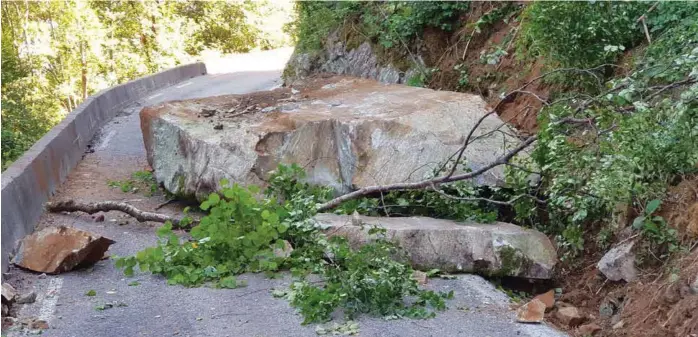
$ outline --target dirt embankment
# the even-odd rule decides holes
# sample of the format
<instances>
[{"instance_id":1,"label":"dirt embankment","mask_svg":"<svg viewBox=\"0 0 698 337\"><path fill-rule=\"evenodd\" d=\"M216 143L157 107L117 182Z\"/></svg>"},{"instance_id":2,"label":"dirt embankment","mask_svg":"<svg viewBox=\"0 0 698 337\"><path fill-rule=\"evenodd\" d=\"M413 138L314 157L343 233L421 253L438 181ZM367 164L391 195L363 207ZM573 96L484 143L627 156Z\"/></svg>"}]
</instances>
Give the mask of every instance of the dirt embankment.
<instances>
[{"instance_id":1,"label":"dirt embankment","mask_svg":"<svg viewBox=\"0 0 698 337\"><path fill-rule=\"evenodd\" d=\"M419 52L428 68L437 69L426 84L433 89L473 92L482 95L491 106L495 106L501 99L501 95L517 89L541 75L544 66L540 60L523 60L517 53L516 41L519 35L519 17L525 6L523 4L512 6L506 3L486 2L476 2L471 5L471 10L459 18L459 28L450 33L435 29L426 29L422 38L413 49ZM514 126L526 135L537 132L537 113L543 105L538 98L527 94L519 94L509 101L501 105L498 112L501 118ZM541 81L536 80L526 87L526 91L546 100L552 89ZM492 15L498 11L502 12L490 23L482 23L483 15Z\"/></svg>"},{"instance_id":2,"label":"dirt embankment","mask_svg":"<svg viewBox=\"0 0 698 337\"><path fill-rule=\"evenodd\" d=\"M691 238L698 236L698 175L683 178L678 184L669 188L659 213L673 227L677 229L683 247L688 251L678 252L673 259L663 262L647 263L639 267L640 275L639 280L631 283L607 281L596 269L596 263L603 254L603 250L590 247L585 251L585 258L578 264L581 268L569 268L567 272L560 273L557 278L564 293L559 300L577 307L587 318L586 324L596 324L603 329L593 336L624 337L681 337L698 336L698 291L694 282L698 282L698 251ZM584 336L579 329L562 324L552 316L551 322L575 336Z\"/></svg>"}]
</instances>

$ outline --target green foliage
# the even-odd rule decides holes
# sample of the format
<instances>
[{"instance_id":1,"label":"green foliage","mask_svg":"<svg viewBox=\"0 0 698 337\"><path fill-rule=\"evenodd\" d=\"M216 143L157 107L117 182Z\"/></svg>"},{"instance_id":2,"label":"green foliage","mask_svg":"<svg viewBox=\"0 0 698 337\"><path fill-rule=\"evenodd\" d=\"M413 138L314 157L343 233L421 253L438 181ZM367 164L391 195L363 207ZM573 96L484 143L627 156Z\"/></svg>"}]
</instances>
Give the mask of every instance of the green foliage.
<instances>
[{"instance_id":1,"label":"green foliage","mask_svg":"<svg viewBox=\"0 0 698 337\"><path fill-rule=\"evenodd\" d=\"M425 68L427 69L422 69L411 77L406 80L406 85L416 87L426 87L431 80L432 76L440 70L437 68Z\"/></svg>"},{"instance_id":2,"label":"green foliage","mask_svg":"<svg viewBox=\"0 0 698 337\"><path fill-rule=\"evenodd\" d=\"M137 171L132 174L131 178L123 181L108 181L107 186L120 189L124 193L134 193L142 189L146 196L152 196L159 192L159 186L152 173L148 171Z\"/></svg>"},{"instance_id":3,"label":"green foliage","mask_svg":"<svg viewBox=\"0 0 698 337\"><path fill-rule=\"evenodd\" d=\"M454 27L455 20L459 14L468 9L469 4L465 2L432 1L418 2L394 1L396 2L300 2L296 3L297 19L289 28L297 38L299 50L308 51L318 50L322 48L323 42L330 33L346 25L358 30L366 39L377 43L384 48L390 48L400 46L420 36L425 27L432 27L447 31L451 31Z\"/></svg>"},{"instance_id":4,"label":"green foliage","mask_svg":"<svg viewBox=\"0 0 698 337\"><path fill-rule=\"evenodd\" d=\"M675 177L695 173L698 167L698 87L695 83L698 78L698 27L694 24L698 18L694 5L690 16L683 8L679 11L684 18L675 20L673 15L662 27L663 31L636 62L636 67L625 76L606 82L606 93L590 100L588 96L582 99L572 97L544 109L540 115L538 141L532 155L531 169L535 168L542 173L541 184L536 187L547 199L546 222L536 217L537 205L516 205L517 216L550 233L557 235L558 243L566 253L565 257L573 257L583 250L585 233L594 228L602 227L600 242L608 242L613 229L604 225L618 204L633 205L638 208L647 203L650 212L638 220L636 227L650 243L650 250L667 252L675 250L675 233L660 218L650 215L658 203L653 200L662 198L667 186ZM530 192L531 186L523 182L524 171L513 175L510 170L509 179L519 188L515 193ZM572 117L589 123L559 123L563 119Z\"/></svg>"},{"instance_id":5,"label":"green foliage","mask_svg":"<svg viewBox=\"0 0 698 337\"><path fill-rule=\"evenodd\" d=\"M281 166L269 179L269 187L262 198L257 187L244 188L221 181L223 188L217 193L212 193L199 207L208 212L190 232L191 238L187 240L180 239L173 231L172 225L168 223L157 230L159 241L157 246L148 248L133 256L116 259L116 265L128 275L134 275L134 268L165 276L170 284L197 286L207 283L215 287L232 288L244 285L236 276L248 272L261 272L270 273L289 268L298 279L288 297L292 305L298 308L306 322L326 321L334 311L341 308L350 317L363 313L386 316L428 317L445 307L444 299L450 294L438 294L418 288L410 267L394 259L400 250L382 237L358 250L352 250L345 240L338 238L327 239L314 225L311 218L315 213L316 205L329 197L329 189L310 186L302 181L304 174L300 166ZM323 285L307 282L304 278L311 273L319 274L324 281ZM276 253L287 245L284 241L290 242L294 249L289 257ZM405 303L406 297L415 298L411 305Z\"/></svg>"},{"instance_id":6,"label":"green foliage","mask_svg":"<svg viewBox=\"0 0 698 337\"><path fill-rule=\"evenodd\" d=\"M662 216L653 215L661 204L661 200L655 199L648 202L642 215L635 218L632 225L633 228L640 231L645 238L649 241L650 250L655 251L660 251L660 259L678 250L678 236L676 230L669 227Z\"/></svg>"},{"instance_id":7,"label":"green foliage","mask_svg":"<svg viewBox=\"0 0 698 337\"><path fill-rule=\"evenodd\" d=\"M483 223L494 222L497 218L497 209L490 204L479 201L460 200L457 198L470 198L480 196L483 192L475 188L471 183L463 181L454 183L441 187L441 191L450 196L431 190L396 191L380 196L361 198L345 202L336 209L337 214L351 214L355 211L361 214L375 216L385 215L392 216L425 216L462 221L473 221Z\"/></svg>"},{"instance_id":8,"label":"green foliage","mask_svg":"<svg viewBox=\"0 0 698 337\"><path fill-rule=\"evenodd\" d=\"M329 241L328 261L321 274L324 284L318 285L305 281L294 283L290 296L292 305L298 308L305 319L304 323L327 321L337 308L343 308L345 313L350 319L363 312L378 316L402 316L414 318L425 318L434 316L434 312L428 309L445 310L444 298L451 298L453 294L438 294L431 291L424 291L419 288L416 280L412 278L413 270L408 266L393 259L399 252L396 246L381 237L369 245L365 245L357 251L352 250L346 240L340 237L334 237ZM417 299L408 306L403 299L408 296L413 296Z\"/></svg>"},{"instance_id":9,"label":"green foliage","mask_svg":"<svg viewBox=\"0 0 698 337\"><path fill-rule=\"evenodd\" d=\"M6 168L44 134L90 95L108 87L154 72L199 59L204 51L231 52L244 52L256 48L268 48L279 46L284 40L270 36L270 28L276 25L256 19L262 11L267 15L273 14L276 6L269 2L243 2L221 1L196 2L154 1L37 1L15 2L2 2L2 170Z\"/></svg>"},{"instance_id":10,"label":"green foliage","mask_svg":"<svg viewBox=\"0 0 698 337\"><path fill-rule=\"evenodd\" d=\"M519 47L525 49L528 56L533 58L541 56L563 67L589 68L605 63L613 63L622 50L634 46L642 36L642 32L636 21L652 4L648 2L609 2L605 1L591 2L535 2L526 8L521 29L522 39L519 40ZM619 46L623 48L606 48L610 46Z\"/></svg>"}]
</instances>

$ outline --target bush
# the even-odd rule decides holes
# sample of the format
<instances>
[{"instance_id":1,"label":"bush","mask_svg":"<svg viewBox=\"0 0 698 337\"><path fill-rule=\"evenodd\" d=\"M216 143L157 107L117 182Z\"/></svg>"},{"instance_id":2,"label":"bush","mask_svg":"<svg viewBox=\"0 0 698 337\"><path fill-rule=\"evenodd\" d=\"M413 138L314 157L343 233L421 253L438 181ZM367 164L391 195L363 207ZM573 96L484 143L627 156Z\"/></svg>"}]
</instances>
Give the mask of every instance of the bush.
<instances>
[{"instance_id":1,"label":"bush","mask_svg":"<svg viewBox=\"0 0 698 337\"><path fill-rule=\"evenodd\" d=\"M633 46L642 38L643 34L636 21L651 5L647 2L614 2L601 1L597 2L534 2L524 12L521 29L522 39L519 40L519 48L525 49L531 58L541 56L563 67L589 68L605 63L612 63L623 50Z\"/></svg>"},{"instance_id":2,"label":"bush","mask_svg":"<svg viewBox=\"0 0 698 337\"><path fill-rule=\"evenodd\" d=\"M401 42L408 43L414 38L420 36L425 27L432 27L447 31L453 30L455 21L460 13L468 9L469 4L465 2L432 1L414 2L397 1L394 2L296 2L297 20L287 28L296 36L299 50L307 52L321 49L323 42L330 33L344 26L351 26L352 34L359 34L368 41L372 41L386 48L401 46Z\"/></svg>"},{"instance_id":3,"label":"bush","mask_svg":"<svg viewBox=\"0 0 698 337\"><path fill-rule=\"evenodd\" d=\"M328 320L335 309L342 308L350 318L360 313L388 316L431 317L434 310L444 310L445 300L453 294L439 294L418 288L411 266L394 260L400 249L383 238L356 250L351 248L345 239L337 238L329 239L317 229L311 219L315 212L316 204L328 196L329 189L313 187L300 181L303 176L302 170L296 165L289 167L282 167L270 178L270 187L264 194L268 197L260 198L257 187L242 188L224 181L220 184L225 187L218 193L213 193L200 206L202 210L210 212L191 231L191 239L182 240L173 231L172 225L168 223L157 230L159 241L157 246L147 248L131 257L117 258L116 265L128 275L132 275L137 265L141 270L165 276L170 284L197 286L207 283L215 287L234 288L245 285L235 277L245 272L262 272L271 273L290 268L298 278L288 295L292 305L298 308L306 323ZM307 282L305 277L311 273L320 274L324 284ZM294 249L289 257L274 252L285 249L286 241L290 242ZM407 297L418 299L409 304L405 301ZM373 234L381 234L379 230L373 229Z\"/></svg>"}]
</instances>

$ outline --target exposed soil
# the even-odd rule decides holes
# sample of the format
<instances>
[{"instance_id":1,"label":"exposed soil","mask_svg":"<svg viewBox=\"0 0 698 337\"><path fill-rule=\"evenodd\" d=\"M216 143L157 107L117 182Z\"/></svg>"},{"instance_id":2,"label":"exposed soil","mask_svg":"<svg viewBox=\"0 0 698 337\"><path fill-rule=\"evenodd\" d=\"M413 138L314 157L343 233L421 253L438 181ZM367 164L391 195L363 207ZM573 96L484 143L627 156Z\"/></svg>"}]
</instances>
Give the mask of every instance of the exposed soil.
<instances>
[{"instance_id":1,"label":"exposed soil","mask_svg":"<svg viewBox=\"0 0 698 337\"><path fill-rule=\"evenodd\" d=\"M425 29L419 50L427 66L439 69L432 77L428 85L432 89L472 92L481 95L490 106L495 106L501 99L500 95L519 88L541 74L544 65L537 61L531 65L529 61L517 60L515 40L518 34L518 22L512 18L506 22L499 20L492 24L483 26L479 32L475 30L475 23L486 13L506 5L506 3L488 2L474 2L469 12L458 19L461 27L450 33L434 29ZM537 132L537 114L543 104L535 97L527 94L521 94L499 107L498 113L503 120L510 123L525 135ZM525 89L546 101L550 92L549 86L540 81L535 81ZM506 51L506 55L501 55L495 64L488 64L486 56L494 54L497 50Z\"/></svg>"},{"instance_id":2,"label":"exposed soil","mask_svg":"<svg viewBox=\"0 0 698 337\"><path fill-rule=\"evenodd\" d=\"M665 218L669 224L678 230L683 245L689 251L679 254L665 264L656 264L650 267L640 266L641 276L638 281L628 284L624 282L610 282L599 274L595 266L604 250L592 247L588 249L579 269L562 267L558 276L563 292L560 301L577 307L586 318L585 324L594 323L603 329L593 336L654 337L685 337L698 335L698 294L691 293L690 285L698 276L698 233L690 231L698 220L698 176L688 177L669 189L659 214ZM558 321L553 314L548 314L546 320L575 336L582 336L578 328L565 325ZM593 233L589 233L589 240L593 240Z\"/></svg>"}]
</instances>

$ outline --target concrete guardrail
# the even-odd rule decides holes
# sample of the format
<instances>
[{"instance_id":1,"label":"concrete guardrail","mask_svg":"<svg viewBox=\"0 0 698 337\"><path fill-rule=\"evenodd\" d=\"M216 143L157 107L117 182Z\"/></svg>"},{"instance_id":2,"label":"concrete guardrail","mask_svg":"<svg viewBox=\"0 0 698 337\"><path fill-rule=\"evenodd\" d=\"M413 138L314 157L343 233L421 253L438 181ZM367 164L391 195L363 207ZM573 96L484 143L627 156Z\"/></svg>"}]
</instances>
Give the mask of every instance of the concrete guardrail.
<instances>
[{"instance_id":1,"label":"concrete guardrail","mask_svg":"<svg viewBox=\"0 0 698 337\"><path fill-rule=\"evenodd\" d=\"M174 68L128 82L102 91L88 98L38 141L5 171L1 174L1 218L0 216L2 272L6 272L9 265L9 257L17 241L33 231L42 213L44 205L82 158L88 145L98 130L122 109L157 90L190 78L206 74L206 66L202 63L195 63Z\"/></svg>"}]
</instances>

